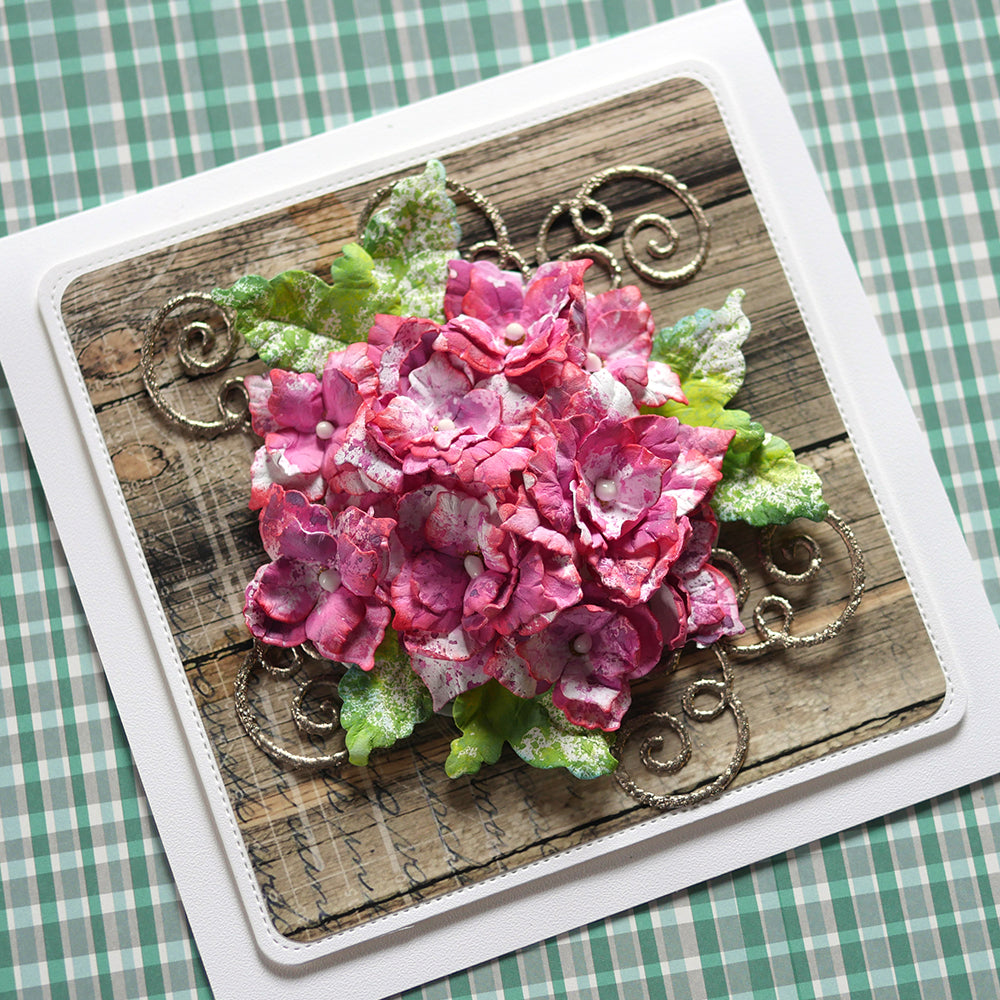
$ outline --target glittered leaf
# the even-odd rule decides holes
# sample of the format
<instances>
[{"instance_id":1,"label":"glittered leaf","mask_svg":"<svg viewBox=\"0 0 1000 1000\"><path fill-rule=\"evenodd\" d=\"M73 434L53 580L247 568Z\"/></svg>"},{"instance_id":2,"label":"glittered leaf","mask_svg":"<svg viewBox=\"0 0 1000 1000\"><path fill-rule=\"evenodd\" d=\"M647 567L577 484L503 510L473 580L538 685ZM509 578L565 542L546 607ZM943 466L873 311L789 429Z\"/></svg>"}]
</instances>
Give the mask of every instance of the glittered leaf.
<instances>
[{"instance_id":1,"label":"glittered leaf","mask_svg":"<svg viewBox=\"0 0 1000 1000\"><path fill-rule=\"evenodd\" d=\"M743 290L734 290L719 311L702 309L655 336L652 357L667 362L679 376L688 405L669 402L655 411L694 426L711 426L736 431L722 464L723 478L716 488L711 504L720 520L743 520L755 526L788 522L799 516L821 521L829 509L822 498L822 484L816 472L795 461L793 451L783 439L771 436L744 411L725 407L741 386L746 372L742 346L750 332L750 323L742 310Z\"/></svg>"},{"instance_id":2,"label":"glittered leaf","mask_svg":"<svg viewBox=\"0 0 1000 1000\"><path fill-rule=\"evenodd\" d=\"M653 358L667 362L679 376L689 405L669 401L655 411L666 416L673 416L690 425L719 427L736 431L727 455L746 456L760 445L764 437L764 428L742 411L725 409L726 404L741 386L745 375L745 361L741 349L750 331L750 322L741 309L744 292L740 289L731 292L721 310L702 309L657 334L654 339Z\"/></svg>"},{"instance_id":3,"label":"glittered leaf","mask_svg":"<svg viewBox=\"0 0 1000 1000\"><path fill-rule=\"evenodd\" d=\"M745 362L741 348L750 332L750 323L740 307L746 292L739 288L730 293L720 310L699 309L693 316L685 317L672 327L661 331L654 338L651 359L666 362L681 379L686 395L689 387L698 387L705 400L714 399L721 405L727 403L742 385L745 374Z\"/></svg>"},{"instance_id":4,"label":"glittered leaf","mask_svg":"<svg viewBox=\"0 0 1000 1000\"><path fill-rule=\"evenodd\" d=\"M720 520L743 520L754 526L786 523L798 517L819 521L825 517L829 509L822 496L822 482L815 471L796 461L791 447L782 438L766 434L761 445L752 452L743 466L724 463L724 475L714 494L713 506Z\"/></svg>"},{"instance_id":5,"label":"glittered leaf","mask_svg":"<svg viewBox=\"0 0 1000 1000\"><path fill-rule=\"evenodd\" d=\"M467 691L457 697L453 703L453 720L463 734L451 742L451 751L445 763L446 774L452 778L467 774L477 773L483 763L494 764L499 758L505 742L517 743L532 727L540 724L544 711L537 701L519 698L491 679L485 684Z\"/></svg>"},{"instance_id":6,"label":"glittered leaf","mask_svg":"<svg viewBox=\"0 0 1000 1000\"><path fill-rule=\"evenodd\" d=\"M518 739L512 741L513 750L527 763L538 768L565 767L576 778L591 779L613 772L619 763L610 751L608 737L604 732L574 725L568 721L564 713L553 704L551 694L546 692L532 701L543 710L537 722Z\"/></svg>"},{"instance_id":7,"label":"glittered leaf","mask_svg":"<svg viewBox=\"0 0 1000 1000\"><path fill-rule=\"evenodd\" d=\"M406 316L412 315L442 321L448 261L456 256L460 235L455 204L446 192L444 167L439 161L430 161L422 174L404 178L395 185L385 206L373 212L359 241L375 262L373 271L384 305L394 298L393 309L381 308L377 311Z\"/></svg>"},{"instance_id":8,"label":"glittered leaf","mask_svg":"<svg viewBox=\"0 0 1000 1000\"><path fill-rule=\"evenodd\" d=\"M412 671L408 656L399 650L398 639L389 635L376 654L376 666L370 671L363 671L356 667L350 667L340 682L338 691L342 700L341 724L346 731L346 743L351 764L366 766L372 749L388 747L412 733L414 726L430 717L432 711L430 694L418 676Z\"/></svg>"},{"instance_id":9,"label":"glittered leaf","mask_svg":"<svg viewBox=\"0 0 1000 1000\"><path fill-rule=\"evenodd\" d=\"M255 275L241 278L229 289L215 289L212 294L214 301L235 311L237 330L269 366L298 371L321 371L330 352L366 337L374 315L373 306L376 281L371 257L357 245L349 244L331 268L331 284L308 272L295 270L283 272L270 280Z\"/></svg>"},{"instance_id":10,"label":"glittered leaf","mask_svg":"<svg viewBox=\"0 0 1000 1000\"><path fill-rule=\"evenodd\" d=\"M446 193L444 167L432 160L422 175L403 179L396 186L386 206L373 214L359 243L348 243L332 264L330 283L307 271L289 270L269 279L254 275L241 278L229 289L217 288L211 293L215 302L236 312L235 328L270 367L321 373L329 353L366 337L376 314L413 315L442 321L448 260L456 256L459 237L455 206Z\"/></svg>"}]
</instances>

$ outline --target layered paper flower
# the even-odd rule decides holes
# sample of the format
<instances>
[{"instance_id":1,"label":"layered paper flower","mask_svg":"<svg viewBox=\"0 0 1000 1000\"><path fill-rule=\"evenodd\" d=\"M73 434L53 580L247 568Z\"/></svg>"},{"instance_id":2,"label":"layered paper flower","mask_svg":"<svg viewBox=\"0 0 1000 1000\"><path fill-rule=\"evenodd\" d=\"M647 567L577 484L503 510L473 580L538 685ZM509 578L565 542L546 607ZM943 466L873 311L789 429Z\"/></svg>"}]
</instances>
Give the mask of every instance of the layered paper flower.
<instances>
[{"instance_id":1,"label":"layered paper flower","mask_svg":"<svg viewBox=\"0 0 1000 1000\"><path fill-rule=\"evenodd\" d=\"M260 508L260 531L270 558L247 588L246 620L256 638L287 647L310 639L322 655L370 669L387 628L392 627L437 707L492 680L520 699L551 691L552 702L576 726L614 730L630 704L630 683L654 670L667 652L690 640L705 645L742 632L732 585L708 560L718 530L709 505L733 431L691 426L638 408L684 400L679 380L665 363L650 361L653 326L649 310L634 287L588 296L582 280L589 261L544 264L529 282L484 262L450 261L443 321L377 315L366 342L331 354L321 376L280 371L248 381L254 427L265 438L254 464L251 506Z\"/></svg>"}]
</instances>

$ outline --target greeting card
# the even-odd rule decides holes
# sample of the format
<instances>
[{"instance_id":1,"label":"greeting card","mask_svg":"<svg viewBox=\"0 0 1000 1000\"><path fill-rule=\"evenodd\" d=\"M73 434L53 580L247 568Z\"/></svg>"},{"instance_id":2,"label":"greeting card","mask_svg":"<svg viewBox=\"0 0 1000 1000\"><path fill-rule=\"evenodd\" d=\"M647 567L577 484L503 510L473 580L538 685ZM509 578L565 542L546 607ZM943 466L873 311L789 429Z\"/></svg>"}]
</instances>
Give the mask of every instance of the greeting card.
<instances>
[{"instance_id":1,"label":"greeting card","mask_svg":"<svg viewBox=\"0 0 1000 1000\"><path fill-rule=\"evenodd\" d=\"M290 992L373 968L372 996L401 988L830 829L829 802L870 797L842 814L847 822L877 814L886 786L897 804L931 794L913 779L940 748L985 737L966 710L963 648L993 627L974 598L960 610L939 583L968 573L938 484L922 489L930 465L784 107L765 116L755 99L776 100L776 86L741 9L728 7L680 22L675 56L658 47L666 28L612 44L594 55L615 79L592 88L585 54L271 156L243 198L253 162L178 187L178 218L165 225L166 198L125 224L111 213L88 253L60 263L50 240L38 297L54 356L35 365L65 379L63 419L85 478L66 483L54 459L39 459L61 525L80 488L86 525L107 548L94 565L70 556L214 984L240 983L249 974L220 953L235 934L240 959ZM662 865L711 857L707 868L665 877ZM486 96L505 110L499 121L476 121ZM941 527L929 551L915 545L929 523ZM741 92L727 46L753 81ZM514 919L518 928L490 939L484 928ZM876 411L870 387L887 387Z\"/></svg>"}]
</instances>

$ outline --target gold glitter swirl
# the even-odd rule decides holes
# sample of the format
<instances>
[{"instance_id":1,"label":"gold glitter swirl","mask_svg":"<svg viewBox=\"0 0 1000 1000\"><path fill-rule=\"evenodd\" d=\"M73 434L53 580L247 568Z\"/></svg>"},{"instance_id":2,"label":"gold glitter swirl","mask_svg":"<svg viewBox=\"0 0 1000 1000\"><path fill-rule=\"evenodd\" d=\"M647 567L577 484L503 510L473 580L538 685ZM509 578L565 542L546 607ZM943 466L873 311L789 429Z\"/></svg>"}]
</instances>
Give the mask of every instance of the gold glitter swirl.
<instances>
[{"instance_id":1,"label":"gold glitter swirl","mask_svg":"<svg viewBox=\"0 0 1000 1000\"><path fill-rule=\"evenodd\" d=\"M680 752L663 762L652 755L663 747L663 735L655 733L645 737L639 745L639 758L645 768L654 773L677 774L689 763L692 750L691 738L684 720L667 712L653 712L627 720L619 732L613 751L620 763L614 774L615 779L627 794L642 805L662 811L687 808L718 796L726 789L742 768L749 750L750 730L747 714L733 690L731 666L725 651L717 644L711 648L722 669L723 679L697 678L682 694L683 715L693 722L706 722L716 719L728 710L733 716L737 726L736 746L728 765L714 780L689 792L657 795L641 787L621 762L626 744L637 730L657 725L664 726L673 731L681 741ZM707 694L716 696L717 700L709 707L698 708L694 700Z\"/></svg>"},{"instance_id":2,"label":"gold glitter swirl","mask_svg":"<svg viewBox=\"0 0 1000 1000\"><path fill-rule=\"evenodd\" d=\"M671 175L656 168L638 165L624 165L605 169L588 179L571 199L554 205L540 227L536 243L536 256L539 264L550 259L548 243L552 225L561 217L567 214L580 242L569 248L564 255L573 258L588 256L595 257L609 270L614 288L621 284L622 269L614 255L600 244L611 236L614 226L614 215L606 203L593 196L601 187L615 179L637 179L657 184L680 201L685 211L692 216L697 230L697 247L690 259L674 269L664 269L642 260L643 253L658 263L677 254L681 242L676 226L668 216L655 212L643 212L626 226L622 239L623 252L632 269L648 282L666 287L674 287L687 283L698 273L707 258L710 239L710 223L699 202L686 186ZM638 234L653 229L658 235L647 240L641 249L637 246ZM598 216L596 224L587 224L584 212Z\"/></svg>"},{"instance_id":3,"label":"gold glitter swirl","mask_svg":"<svg viewBox=\"0 0 1000 1000\"><path fill-rule=\"evenodd\" d=\"M247 693L250 677L254 670L262 668L276 678L288 679L303 665L300 650L289 650L291 662L287 664L275 664L273 650L256 642L244 660L236 679L235 692L235 704L237 716L247 734L260 749L276 762L291 767L313 770L338 769L348 761L347 749L330 754L304 755L293 752L280 745L264 732L249 702ZM333 735L339 727L339 716L329 695L337 684L331 675L310 678L293 698L291 709L292 717L300 731L310 735L323 736ZM303 705L306 699L322 690L329 691L317 707L325 718L318 720L305 712Z\"/></svg>"},{"instance_id":4,"label":"gold glitter swirl","mask_svg":"<svg viewBox=\"0 0 1000 1000\"><path fill-rule=\"evenodd\" d=\"M222 318L221 333L211 324L201 319L188 320L182 327L177 347L181 368L188 375L194 377L220 372L230 363L236 352L239 342L228 313L213 302L209 295L202 293L186 293L170 298L154 315L145 334L141 350L141 369L144 386L158 412L171 422L202 437L249 426L249 407L248 398L242 379L233 377L225 380L219 388L216 401L220 416L218 420L201 420L182 414L167 402L156 380L154 349L164 331L165 322L175 311L194 304L214 309Z\"/></svg>"},{"instance_id":5,"label":"gold glitter swirl","mask_svg":"<svg viewBox=\"0 0 1000 1000\"><path fill-rule=\"evenodd\" d=\"M799 636L791 634L795 612L789 600L782 596L770 594L762 598L753 609L752 619L760 641L752 644L727 643L727 650L734 659L752 659L772 650L816 646L837 636L857 610L865 590L865 572L864 557L850 524L831 510L825 519L845 544L851 561L851 589L845 606L836 619L817 631ZM763 530L761 538L761 555L763 566L772 578L784 583L799 584L813 579L823 566L820 547L810 535L799 534L786 542L784 554L787 558L804 552L808 560L805 570L796 573L783 569L775 563L773 551L774 536L778 526L772 525ZM780 628L773 628L766 620L766 615L775 612L781 617Z\"/></svg>"}]
</instances>

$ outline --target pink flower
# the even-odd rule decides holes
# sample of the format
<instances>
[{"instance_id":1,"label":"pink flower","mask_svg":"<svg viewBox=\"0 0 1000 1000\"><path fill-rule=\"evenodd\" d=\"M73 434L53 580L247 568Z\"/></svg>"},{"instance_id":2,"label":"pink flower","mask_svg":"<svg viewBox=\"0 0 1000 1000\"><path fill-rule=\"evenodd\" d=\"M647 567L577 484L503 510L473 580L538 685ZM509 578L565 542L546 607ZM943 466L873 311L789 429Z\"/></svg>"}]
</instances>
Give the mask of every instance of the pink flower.
<instances>
[{"instance_id":1,"label":"pink flower","mask_svg":"<svg viewBox=\"0 0 1000 1000\"><path fill-rule=\"evenodd\" d=\"M644 415L620 421L605 420L580 441L575 460L576 481L575 500L578 521L585 523L605 539L618 539L656 511L672 504L674 508L668 515L676 518L685 515L710 496L721 476L722 459L734 432L710 427L692 427L655 415Z\"/></svg>"},{"instance_id":2,"label":"pink flower","mask_svg":"<svg viewBox=\"0 0 1000 1000\"><path fill-rule=\"evenodd\" d=\"M611 290L597 295L587 295L582 277L592 261L557 261L543 264L526 286L519 273L502 271L489 261L451 261L445 300L445 313L450 322L441 335L448 349L480 371L495 373L502 369L511 380L521 380L539 393L562 382L565 362L594 373L605 368L628 389L637 405L660 406L669 399L686 402L678 378L666 364L649 361L655 327L650 310L635 285Z\"/></svg>"},{"instance_id":3,"label":"pink flower","mask_svg":"<svg viewBox=\"0 0 1000 1000\"><path fill-rule=\"evenodd\" d=\"M580 580L567 540L545 529L532 537L531 526L506 522L492 497L479 498L432 484L404 496L399 505L399 536L404 552L401 568L392 583L391 595L396 614L394 624L411 654L441 671L440 663L470 662L471 668L494 677L517 693L536 688L525 665L513 646L514 638L543 629L561 609L580 599ZM510 504L504 510L519 510L517 504Z\"/></svg>"},{"instance_id":4,"label":"pink flower","mask_svg":"<svg viewBox=\"0 0 1000 1000\"><path fill-rule=\"evenodd\" d=\"M627 609L589 602L579 604L563 612L544 630L517 642L518 650L528 663L532 673L541 683L553 685L553 701L572 723L590 728L617 729L631 702L630 682L647 674L657 666L663 651L662 635L657 621L645 607Z\"/></svg>"},{"instance_id":5,"label":"pink flower","mask_svg":"<svg viewBox=\"0 0 1000 1000\"><path fill-rule=\"evenodd\" d=\"M400 354L393 345L380 349L379 395L372 400L345 435L345 445L336 456L343 474L345 465L357 469L368 480L392 492L402 492L406 486L433 477L444 482L457 480L464 488L479 493L509 487L511 475L523 469L532 453L522 443L538 401L501 374L481 378L452 354L427 345L432 330L425 324L409 321L396 328L413 346L408 354Z\"/></svg>"},{"instance_id":6,"label":"pink flower","mask_svg":"<svg viewBox=\"0 0 1000 1000\"><path fill-rule=\"evenodd\" d=\"M250 376L246 379L253 429L265 439L256 455L251 470L251 509L263 508L274 485L300 491L312 500L321 499L329 485L322 474L328 457L337 451L366 394L374 390L374 369L362 344L355 344L342 351L332 352L320 380L313 374L273 370L265 376Z\"/></svg>"},{"instance_id":7,"label":"pink flower","mask_svg":"<svg viewBox=\"0 0 1000 1000\"><path fill-rule=\"evenodd\" d=\"M251 633L265 643L286 647L297 646L309 638L323 656L372 669L375 654L391 618L384 585L399 559L392 533L396 523L391 519L377 518L351 507L334 517L326 507L311 503L303 493L273 489L260 518L261 537L273 561L261 567L247 588L244 614Z\"/></svg>"},{"instance_id":8,"label":"pink flower","mask_svg":"<svg viewBox=\"0 0 1000 1000\"><path fill-rule=\"evenodd\" d=\"M637 405L657 407L664 404L668 399L686 403L679 378L665 363L650 361L650 355L655 325L650 311L636 286L625 286L588 298L586 310L588 342L587 369L594 371L603 366L628 388Z\"/></svg>"},{"instance_id":9,"label":"pink flower","mask_svg":"<svg viewBox=\"0 0 1000 1000\"><path fill-rule=\"evenodd\" d=\"M669 648L676 648L690 640L703 647L724 638L742 635L746 629L739 619L739 610L735 591L727 576L710 563L711 551L718 537L718 525L714 514L708 504L703 504L690 515L691 531L683 550L673 564L664 584L656 594L651 595L650 606L666 635L671 621L678 620L679 636Z\"/></svg>"},{"instance_id":10,"label":"pink flower","mask_svg":"<svg viewBox=\"0 0 1000 1000\"><path fill-rule=\"evenodd\" d=\"M553 262L542 265L526 287L519 274L502 271L489 261L470 262L455 260L449 263L449 278L445 299L445 315L450 321L442 331L442 343L457 355L474 364L467 328L474 330L481 355L501 360L504 373L512 380L524 381L538 395L549 385L559 379L564 361L570 361L582 367L586 355L578 331L585 322L585 296L582 276L590 261ZM482 370L498 371L497 367Z\"/></svg>"}]
</instances>

